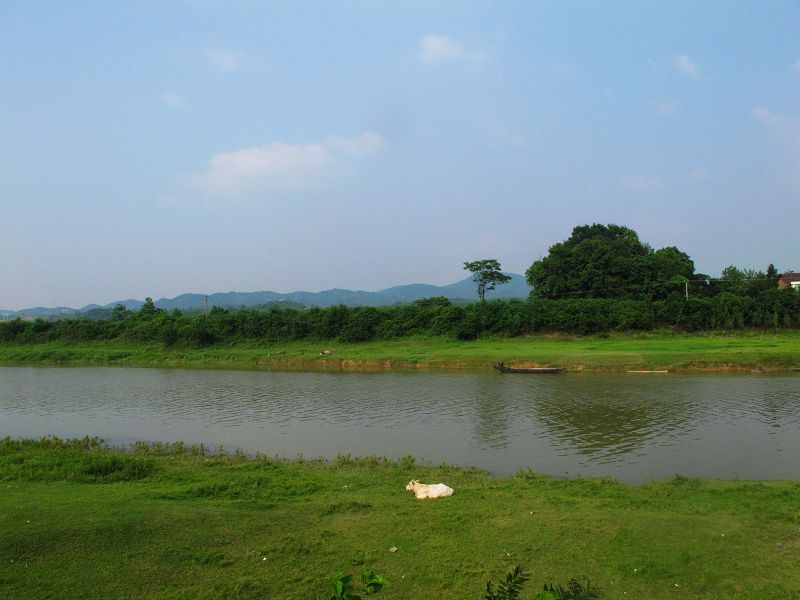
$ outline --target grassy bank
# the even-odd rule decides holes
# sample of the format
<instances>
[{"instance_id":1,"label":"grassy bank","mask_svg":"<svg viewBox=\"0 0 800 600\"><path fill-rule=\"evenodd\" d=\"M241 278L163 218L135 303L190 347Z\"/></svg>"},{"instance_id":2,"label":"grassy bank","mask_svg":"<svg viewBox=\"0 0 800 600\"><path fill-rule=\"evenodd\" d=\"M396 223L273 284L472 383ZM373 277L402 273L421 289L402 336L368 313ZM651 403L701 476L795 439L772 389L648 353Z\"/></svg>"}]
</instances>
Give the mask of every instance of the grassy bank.
<instances>
[{"instance_id":1,"label":"grassy bank","mask_svg":"<svg viewBox=\"0 0 800 600\"><path fill-rule=\"evenodd\" d=\"M84 442L66 443L2 441L0 450L0 598L329 598L329 575L338 570L357 575L367 567L391 580L378 598L481 598L486 579L497 579L518 563L533 573L525 599L547 582L589 578L604 589L606 598L800 598L800 516L797 505L800 483L786 482L703 481L678 477L633 488L610 480L564 480L525 474L497 480L471 469L415 466L410 459L395 464L381 459L342 459L332 463L205 455L178 447L144 448L125 454ZM445 482L457 490L452 498L420 502L402 488L411 477Z\"/></svg>"},{"instance_id":2,"label":"grassy bank","mask_svg":"<svg viewBox=\"0 0 800 600\"><path fill-rule=\"evenodd\" d=\"M460 341L443 338L411 338L354 344L331 342L294 342L195 347L167 347L163 345L116 341L75 344L58 343L23 345L11 344L0 346L0 364L168 366L183 367L250 369L345 370L402 369L489 369L493 363L500 361L519 366L562 366L570 370L624 371L629 369L712 370L787 370L800 368L800 332L739 332L675 335L668 333L613 334L605 337L541 336ZM330 350L332 354L321 356L321 350Z\"/></svg>"}]
</instances>

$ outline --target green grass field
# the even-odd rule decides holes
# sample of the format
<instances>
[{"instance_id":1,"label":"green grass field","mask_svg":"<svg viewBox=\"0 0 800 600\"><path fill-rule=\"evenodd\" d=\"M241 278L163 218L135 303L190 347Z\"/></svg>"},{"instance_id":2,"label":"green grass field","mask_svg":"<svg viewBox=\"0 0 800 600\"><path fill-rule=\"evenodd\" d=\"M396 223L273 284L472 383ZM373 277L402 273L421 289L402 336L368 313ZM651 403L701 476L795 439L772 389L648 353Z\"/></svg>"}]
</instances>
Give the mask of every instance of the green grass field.
<instances>
[{"instance_id":1,"label":"green grass field","mask_svg":"<svg viewBox=\"0 0 800 600\"><path fill-rule=\"evenodd\" d=\"M746 370L750 369L783 370L800 368L800 332L739 332L677 335L665 333L613 334L606 337L541 336L460 341L442 338L411 338L354 344L327 342L248 343L200 348L165 347L160 344L140 344L120 341L71 344L0 345L0 364L172 366L205 368L331 370L418 369L488 369L497 361L524 366L562 366L570 370L606 370L651 369L693 370ZM322 349L331 350L331 356L320 356Z\"/></svg>"},{"instance_id":2,"label":"green grass field","mask_svg":"<svg viewBox=\"0 0 800 600\"><path fill-rule=\"evenodd\" d=\"M418 466L409 459L395 463L376 458L300 462L195 453L178 447L144 448L126 454L81 443L65 444L3 440L0 449L0 598L330 598L329 577L335 570L357 575L368 567L391 581L376 599L480 599L489 577L496 581L518 563L533 574L523 598L529 599L545 583L588 578L603 589L605 598L694 598L781 599L800 598L800 484L794 482L703 481L678 477L632 488L609 479L567 480L524 474L499 480L469 468ZM420 502L402 488L413 477L450 484L457 491L452 498Z\"/></svg>"}]
</instances>

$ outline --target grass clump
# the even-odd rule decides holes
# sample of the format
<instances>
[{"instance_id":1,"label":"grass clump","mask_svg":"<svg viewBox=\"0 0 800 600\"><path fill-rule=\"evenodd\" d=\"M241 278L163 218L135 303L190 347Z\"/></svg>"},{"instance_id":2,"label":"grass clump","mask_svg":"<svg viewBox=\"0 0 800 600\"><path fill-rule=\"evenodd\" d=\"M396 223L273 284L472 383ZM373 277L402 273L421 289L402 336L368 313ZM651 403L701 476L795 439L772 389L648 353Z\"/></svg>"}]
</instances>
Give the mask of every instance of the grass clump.
<instances>
[{"instance_id":1,"label":"grass clump","mask_svg":"<svg viewBox=\"0 0 800 600\"><path fill-rule=\"evenodd\" d=\"M47 437L37 440L14 440L7 438L0 440L0 481L78 481L86 483L102 483L139 480L148 477L159 468L154 456L138 456L109 447L99 438L85 438L70 440L62 440L56 437Z\"/></svg>"},{"instance_id":2,"label":"grass clump","mask_svg":"<svg viewBox=\"0 0 800 600\"><path fill-rule=\"evenodd\" d=\"M151 458L145 458L129 456L109 455L95 455L86 458L80 469L80 474L90 479L107 482L116 481L128 481L141 479L150 475L156 468L156 462Z\"/></svg>"}]
</instances>

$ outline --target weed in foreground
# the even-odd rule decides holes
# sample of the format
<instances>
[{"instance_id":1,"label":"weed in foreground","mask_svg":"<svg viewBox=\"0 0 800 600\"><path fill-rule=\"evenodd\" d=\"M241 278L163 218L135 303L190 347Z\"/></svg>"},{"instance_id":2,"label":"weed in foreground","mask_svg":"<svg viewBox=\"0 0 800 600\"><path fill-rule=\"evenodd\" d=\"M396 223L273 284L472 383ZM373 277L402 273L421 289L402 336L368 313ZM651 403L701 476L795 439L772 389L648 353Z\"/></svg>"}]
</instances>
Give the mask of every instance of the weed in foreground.
<instances>
[{"instance_id":1,"label":"weed in foreground","mask_svg":"<svg viewBox=\"0 0 800 600\"><path fill-rule=\"evenodd\" d=\"M593 587L588 579L585 586L575 579L570 579L565 586L558 584L545 584L542 592L536 595L532 600L594 600L602 598L602 590L598 587ZM486 585L486 593L483 600L521 600L521 593L525 583L530 579L529 574L519 565L506 575L505 580L497 585L496 592L491 580Z\"/></svg>"},{"instance_id":2,"label":"weed in foreground","mask_svg":"<svg viewBox=\"0 0 800 600\"><path fill-rule=\"evenodd\" d=\"M333 575L332 581L333 593L329 600L361 600L362 597L353 592L352 575L346 575L341 572L338 572ZM361 579L364 591L368 595L372 595L381 591L384 586L388 584L388 580L381 575L377 575L371 570L364 570L361 575Z\"/></svg>"}]
</instances>

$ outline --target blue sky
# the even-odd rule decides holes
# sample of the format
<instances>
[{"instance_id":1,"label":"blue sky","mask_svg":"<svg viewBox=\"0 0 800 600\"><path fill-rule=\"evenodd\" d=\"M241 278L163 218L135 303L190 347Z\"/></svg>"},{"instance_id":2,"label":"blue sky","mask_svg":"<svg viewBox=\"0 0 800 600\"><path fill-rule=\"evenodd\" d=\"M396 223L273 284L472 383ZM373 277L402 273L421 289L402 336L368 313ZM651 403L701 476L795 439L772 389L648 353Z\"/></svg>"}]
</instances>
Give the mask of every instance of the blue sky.
<instances>
[{"instance_id":1,"label":"blue sky","mask_svg":"<svg viewBox=\"0 0 800 600\"><path fill-rule=\"evenodd\" d=\"M6 309L173 296L183 292L320 290L335 287L372 290L413 282L444 284L464 278L463 261L497 257L505 269L521 273L575 226L593 222L627 224L656 248L672 244L689 253L699 271L716 275L729 264L750 268L800 269L800 3L795 1L719 2L296 2L40 2L4 0L0 8L0 307Z\"/></svg>"}]
</instances>

